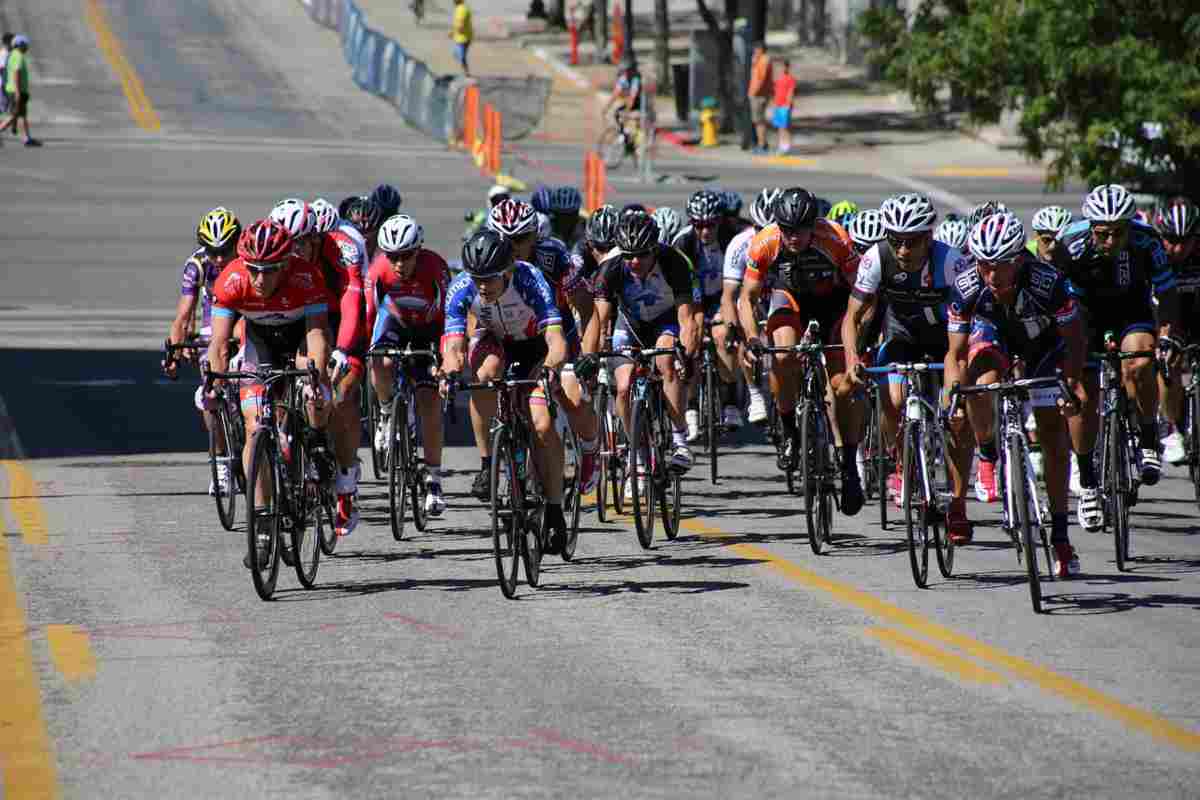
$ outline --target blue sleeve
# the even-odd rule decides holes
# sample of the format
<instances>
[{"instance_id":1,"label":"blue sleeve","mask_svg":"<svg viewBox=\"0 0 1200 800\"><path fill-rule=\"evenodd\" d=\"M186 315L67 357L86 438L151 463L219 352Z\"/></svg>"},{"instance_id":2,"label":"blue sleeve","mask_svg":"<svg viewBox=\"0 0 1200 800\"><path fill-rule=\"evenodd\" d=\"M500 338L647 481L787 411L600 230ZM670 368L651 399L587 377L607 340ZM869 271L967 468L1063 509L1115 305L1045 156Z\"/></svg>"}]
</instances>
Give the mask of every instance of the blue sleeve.
<instances>
[{"instance_id":1,"label":"blue sleeve","mask_svg":"<svg viewBox=\"0 0 1200 800\"><path fill-rule=\"evenodd\" d=\"M517 274L520 279L517 284L518 291L524 302L534 311L539 333L553 325L562 325L562 319L557 306L553 289L540 271L528 264L523 268L519 267Z\"/></svg>"},{"instance_id":2,"label":"blue sleeve","mask_svg":"<svg viewBox=\"0 0 1200 800\"><path fill-rule=\"evenodd\" d=\"M1155 295L1161 295L1176 287L1175 274L1161 241L1155 237L1151 239L1148 253L1151 271L1151 280Z\"/></svg>"},{"instance_id":3,"label":"blue sleeve","mask_svg":"<svg viewBox=\"0 0 1200 800\"><path fill-rule=\"evenodd\" d=\"M446 335L465 335L467 328L467 316L475 296L475 286L469 275L464 272L452 283L447 292L447 297L445 309L445 325L444 330Z\"/></svg>"}]
</instances>

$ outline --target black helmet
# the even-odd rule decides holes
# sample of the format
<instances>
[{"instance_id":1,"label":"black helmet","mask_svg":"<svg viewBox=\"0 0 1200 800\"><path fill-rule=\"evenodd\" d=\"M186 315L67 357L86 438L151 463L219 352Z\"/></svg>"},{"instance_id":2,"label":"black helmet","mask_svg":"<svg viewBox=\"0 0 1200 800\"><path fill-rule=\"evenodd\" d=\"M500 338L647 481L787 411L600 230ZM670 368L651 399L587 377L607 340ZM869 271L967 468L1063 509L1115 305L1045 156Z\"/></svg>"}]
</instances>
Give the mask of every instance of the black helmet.
<instances>
[{"instance_id":1,"label":"black helmet","mask_svg":"<svg viewBox=\"0 0 1200 800\"><path fill-rule=\"evenodd\" d=\"M659 232L658 226L651 216L642 212L628 212L622 216L617 232L616 243L623 253L630 254L646 252L656 248L658 244Z\"/></svg>"},{"instance_id":2,"label":"black helmet","mask_svg":"<svg viewBox=\"0 0 1200 800\"><path fill-rule=\"evenodd\" d=\"M619 216L614 206L605 204L594 211L588 221L586 228L586 238L589 244L600 248L609 249L615 244L619 220Z\"/></svg>"},{"instance_id":3,"label":"black helmet","mask_svg":"<svg viewBox=\"0 0 1200 800\"><path fill-rule=\"evenodd\" d=\"M744 201L740 193L732 190L721 190L720 195L724 212L727 216L736 216L740 214L743 208Z\"/></svg>"},{"instance_id":4,"label":"black helmet","mask_svg":"<svg viewBox=\"0 0 1200 800\"><path fill-rule=\"evenodd\" d=\"M694 193L689 199L686 210L689 220L693 222L704 222L717 220L725 213L724 204L720 195L715 191L703 189Z\"/></svg>"},{"instance_id":5,"label":"black helmet","mask_svg":"<svg viewBox=\"0 0 1200 800\"><path fill-rule=\"evenodd\" d=\"M401 193L392 185L384 183L375 188L370 197L381 210L381 218L386 219L395 215L398 211L402 203Z\"/></svg>"},{"instance_id":6,"label":"black helmet","mask_svg":"<svg viewBox=\"0 0 1200 800\"><path fill-rule=\"evenodd\" d=\"M511 240L492 230L484 228L476 232L465 242L462 252L463 270L473 277L483 278L496 276L507 270L513 264L513 251Z\"/></svg>"},{"instance_id":7,"label":"black helmet","mask_svg":"<svg viewBox=\"0 0 1200 800\"><path fill-rule=\"evenodd\" d=\"M359 197L349 202L343 217L353 225L362 233L375 229L381 224L383 217L380 207L369 197Z\"/></svg>"},{"instance_id":8,"label":"black helmet","mask_svg":"<svg viewBox=\"0 0 1200 800\"><path fill-rule=\"evenodd\" d=\"M337 207L339 218L343 220L347 219L347 212L353 202L364 198L363 196L357 195L350 195L341 200Z\"/></svg>"},{"instance_id":9,"label":"black helmet","mask_svg":"<svg viewBox=\"0 0 1200 800\"><path fill-rule=\"evenodd\" d=\"M798 187L793 187L784 190L776 200L774 206L774 218L777 224L784 228L800 228L812 226L818 216L816 200L808 190Z\"/></svg>"}]
</instances>

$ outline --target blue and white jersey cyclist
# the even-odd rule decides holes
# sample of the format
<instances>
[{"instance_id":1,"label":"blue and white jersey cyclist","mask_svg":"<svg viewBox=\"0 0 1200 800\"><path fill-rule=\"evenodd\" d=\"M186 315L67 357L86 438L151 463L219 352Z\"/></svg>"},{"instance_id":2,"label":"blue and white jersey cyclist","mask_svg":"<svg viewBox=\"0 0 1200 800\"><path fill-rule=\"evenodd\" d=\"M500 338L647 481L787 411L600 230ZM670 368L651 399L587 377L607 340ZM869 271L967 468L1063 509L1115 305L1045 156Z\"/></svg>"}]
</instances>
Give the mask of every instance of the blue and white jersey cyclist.
<instances>
[{"instance_id":1,"label":"blue and white jersey cyclist","mask_svg":"<svg viewBox=\"0 0 1200 800\"><path fill-rule=\"evenodd\" d=\"M1175 274L1157 231L1135 219L1136 210L1133 196L1123 186L1108 184L1097 187L1086 196L1082 205L1084 219L1065 228L1059 236L1060 245L1055 252L1055 266L1067 276L1082 307L1088 330L1088 347L1091 352L1103 350L1106 331L1115 333L1120 351L1152 351L1157 343L1172 344L1172 332L1178 329L1178 303ZM1159 387L1152 357L1124 361L1125 389L1135 401L1139 417L1138 438L1141 451L1141 480L1149 486L1157 483L1161 473L1157 419L1159 403ZM1099 394L1095 372L1087 374L1089 396L1094 398Z\"/></svg>"},{"instance_id":2,"label":"blue and white jersey cyclist","mask_svg":"<svg viewBox=\"0 0 1200 800\"><path fill-rule=\"evenodd\" d=\"M514 259L512 240L489 228L475 232L463 246L463 272L448 288L442 370L446 375L459 373L468 362L477 380L484 382L508 376L508 365L518 365L514 377L525 378L540 375L544 368L557 373L571 356L553 290L541 272L531 264ZM547 544L548 552L560 552L565 539L566 525L562 510L564 459L562 442L549 411L545 394L540 386L529 393L529 413L534 429L534 458L547 501L546 526L552 534ZM490 501L491 425L498 410L494 391L473 391L469 397L472 425L481 457L481 468L472 490L481 501ZM468 349L465 343L470 316L477 323Z\"/></svg>"}]
</instances>

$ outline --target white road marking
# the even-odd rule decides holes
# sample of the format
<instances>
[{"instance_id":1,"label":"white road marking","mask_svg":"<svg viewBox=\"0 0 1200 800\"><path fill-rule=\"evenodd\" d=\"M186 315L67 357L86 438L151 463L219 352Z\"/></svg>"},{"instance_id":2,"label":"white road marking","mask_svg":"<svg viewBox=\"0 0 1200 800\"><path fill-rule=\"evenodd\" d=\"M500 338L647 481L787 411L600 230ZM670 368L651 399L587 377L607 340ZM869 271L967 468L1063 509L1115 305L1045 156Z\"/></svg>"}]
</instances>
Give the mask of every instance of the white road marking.
<instances>
[{"instance_id":1,"label":"white road marking","mask_svg":"<svg viewBox=\"0 0 1200 800\"><path fill-rule=\"evenodd\" d=\"M910 176L894 174L875 173L879 178L922 193L942 206L951 208L963 214L969 214L974 206L972 202L961 196Z\"/></svg>"}]
</instances>

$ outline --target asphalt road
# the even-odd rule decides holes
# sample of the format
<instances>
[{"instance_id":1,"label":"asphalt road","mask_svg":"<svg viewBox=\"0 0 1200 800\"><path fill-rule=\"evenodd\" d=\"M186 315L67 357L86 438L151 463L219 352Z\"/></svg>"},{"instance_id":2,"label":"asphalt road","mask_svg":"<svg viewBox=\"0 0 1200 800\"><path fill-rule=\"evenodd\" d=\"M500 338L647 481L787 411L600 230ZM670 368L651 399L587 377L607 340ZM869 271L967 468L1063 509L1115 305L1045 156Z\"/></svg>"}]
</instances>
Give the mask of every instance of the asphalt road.
<instances>
[{"instance_id":1,"label":"asphalt road","mask_svg":"<svg viewBox=\"0 0 1200 800\"><path fill-rule=\"evenodd\" d=\"M315 29L294 5L225 0L102 4L163 123L160 132L138 130L77 6L60 0L8 4L2 22L33 36L48 118L42 151L5 147L0 173L9 187L0 232L7 253L0 271L0 391L31 460L4 463L0 590L0 768L4 797L404 796L409 797L731 797L1193 796L1200 774L1200 697L1196 509L1185 474L1175 469L1134 510L1133 570L1117 573L1109 539L1072 530L1085 574L1046 588L1048 615L1033 616L1021 572L996 525L996 506L969 505L983 525L973 546L958 553L957 578L914 589L899 531L880 531L872 509L835 520L836 545L825 558L810 554L797 502L787 496L768 450L752 432L730 447L719 486L689 477L681 537L642 551L627 520L601 525L589 511L574 564L547 559L543 587L504 601L496 585L483 507L464 494L478 460L468 447L448 452L450 511L425 534L392 541L382 486L364 483L365 524L321 566L318 589L305 591L285 572L276 603L259 602L240 563L245 535L221 532L211 505L201 438L188 405L193 383L158 381L153 348L165 333L196 216L219 202L249 218L290 193L344 195L389 178L400 184L434 247L452 253L463 210L478 204L487 185L463 157L404 129L388 106L354 92L330 33ZM1049 200L1030 182L804 170L802 180L816 191L872 202L915 180L933 187L943 208L992 196L1025 215ZM670 175L707 174L746 192L796 175L678 159L660 165ZM581 158L567 147L527 145L523 175L555 181ZM616 179L617 201L680 202L686 185L647 186Z\"/></svg>"}]
</instances>

